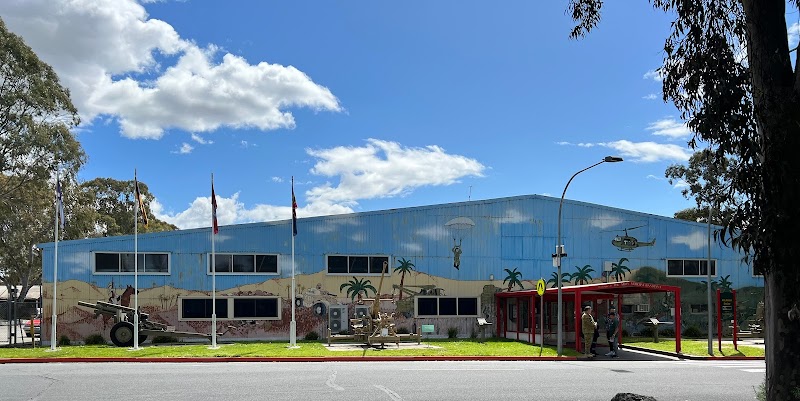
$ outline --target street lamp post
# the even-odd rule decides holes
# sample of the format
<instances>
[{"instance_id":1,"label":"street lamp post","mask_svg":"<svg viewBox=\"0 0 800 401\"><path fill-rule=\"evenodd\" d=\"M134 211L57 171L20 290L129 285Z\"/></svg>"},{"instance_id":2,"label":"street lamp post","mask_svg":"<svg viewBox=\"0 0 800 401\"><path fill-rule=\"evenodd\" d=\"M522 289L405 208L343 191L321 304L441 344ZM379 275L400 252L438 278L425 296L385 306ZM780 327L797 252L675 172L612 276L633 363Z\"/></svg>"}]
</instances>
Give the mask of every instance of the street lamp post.
<instances>
[{"instance_id":1,"label":"street lamp post","mask_svg":"<svg viewBox=\"0 0 800 401\"><path fill-rule=\"evenodd\" d=\"M564 197L571 182L577 175L583 172L606 162L620 162L624 160L620 157L606 156L603 160L579 171L572 175L564 188L559 205L558 215L557 242L555 253L553 256L557 269L557 330L557 352L558 356L562 356L563 346L563 304L562 281L562 269L561 258L568 256L564 251L564 247L561 236L561 220Z\"/></svg>"}]
</instances>

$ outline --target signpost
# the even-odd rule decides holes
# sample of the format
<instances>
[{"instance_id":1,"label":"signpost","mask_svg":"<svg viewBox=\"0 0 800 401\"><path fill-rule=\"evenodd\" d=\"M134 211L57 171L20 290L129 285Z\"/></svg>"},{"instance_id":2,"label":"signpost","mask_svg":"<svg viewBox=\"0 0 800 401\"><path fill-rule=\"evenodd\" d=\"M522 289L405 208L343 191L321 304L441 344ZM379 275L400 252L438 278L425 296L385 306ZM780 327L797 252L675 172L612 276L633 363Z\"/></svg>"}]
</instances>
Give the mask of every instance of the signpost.
<instances>
[{"instance_id":1,"label":"signpost","mask_svg":"<svg viewBox=\"0 0 800 401\"><path fill-rule=\"evenodd\" d=\"M734 349L738 350L737 338L738 324L736 314L736 292L729 290L722 292L718 288L717 293L717 307L718 317L717 321L718 329L718 348L721 353L722 351L722 347L721 343L723 335L723 322L727 322L729 318L733 325L733 341Z\"/></svg>"},{"instance_id":2,"label":"signpost","mask_svg":"<svg viewBox=\"0 0 800 401\"><path fill-rule=\"evenodd\" d=\"M537 283L537 293L540 299L540 355L541 357L544 341L543 319L544 311L544 300L543 296L545 292L546 287L546 283L543 278L539 278L541 279Z\"/></svg>"}]
</instances>

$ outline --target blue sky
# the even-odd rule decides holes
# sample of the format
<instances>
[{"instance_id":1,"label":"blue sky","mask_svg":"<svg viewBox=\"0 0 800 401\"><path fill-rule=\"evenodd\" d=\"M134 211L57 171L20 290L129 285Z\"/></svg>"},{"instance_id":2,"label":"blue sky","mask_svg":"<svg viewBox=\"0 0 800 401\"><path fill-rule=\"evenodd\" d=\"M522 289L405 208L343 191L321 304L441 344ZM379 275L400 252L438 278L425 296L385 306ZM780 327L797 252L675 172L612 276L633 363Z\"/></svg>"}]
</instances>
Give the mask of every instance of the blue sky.
<instances>
[{"instance_id":1,"label":"blue sky","mask_svg":"<svg viewBox=\"0 0 800 401\"><path fill-rule=\"evenodd\" d=\"M135 169L157 199L151 206L158 217L182 228L210 226L210 175L214 173L220 225L290 218L290 178L294 175L299 217L374 210L531 194L559 196L571 174L610 155L623 156L624 163L604 164L580 175L571 184L566 198L666 216L694 204L663 178L667 165L686 162L691 152L686 145L690 135L674 107L661 101L661 83L654 70L661 65L663 42L669 31L670 16L655 10L647 1L607 2L599 28L581 41L567 38L573 23L566 14L567 0L539 2L521 1L494 2L454 0L391 2L359 1L235 2L99 0L10 0L0 5L0 17L57 71L83 118L76 133L90 159L78 178L108 177L129 181Z\"/></svg>"}]
</instances>

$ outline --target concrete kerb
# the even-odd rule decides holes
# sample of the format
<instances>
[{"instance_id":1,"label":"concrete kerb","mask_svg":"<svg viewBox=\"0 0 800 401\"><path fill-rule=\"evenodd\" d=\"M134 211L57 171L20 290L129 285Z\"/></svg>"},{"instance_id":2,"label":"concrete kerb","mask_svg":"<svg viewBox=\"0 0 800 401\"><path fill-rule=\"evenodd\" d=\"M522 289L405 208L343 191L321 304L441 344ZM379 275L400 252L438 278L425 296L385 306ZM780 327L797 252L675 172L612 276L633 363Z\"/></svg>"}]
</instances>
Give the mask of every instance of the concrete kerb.
<instances>
[{"instance_id":1,"label":"concrete kerb","mask_svg":"<svg viewBox=\"0 0 800 401\"><path fill-rule=\"evenodd\" d=\"M61 358L57 357L49 358L0 358L0 364L39 363L143 363L185 363L189 362L200 363L223 362L390 362L413 361L577 361L579 357L490 356L383 356L371 356L367 357L349 356L339 357L166 357L162 358L154 357L120 357L98 358Z\"/></svg>"}]
</instances>

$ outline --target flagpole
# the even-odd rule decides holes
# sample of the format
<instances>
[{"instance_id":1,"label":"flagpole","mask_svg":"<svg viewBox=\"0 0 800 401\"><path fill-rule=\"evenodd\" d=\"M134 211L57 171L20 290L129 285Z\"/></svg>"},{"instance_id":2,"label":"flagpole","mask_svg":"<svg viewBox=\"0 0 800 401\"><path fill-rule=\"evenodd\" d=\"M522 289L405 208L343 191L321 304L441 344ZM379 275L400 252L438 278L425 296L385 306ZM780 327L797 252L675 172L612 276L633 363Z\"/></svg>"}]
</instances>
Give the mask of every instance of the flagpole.
<instances>
[{"instance_id":1,"label":"flagpole","mask_svg":"<svg viewBox=\"0 0 800 401\"><path fill-rule=\"evenodd\" d=\"M212 188L212 201L211 199L212 207L211 248L212 262L211 260L212 280L212 325L211 329L212 341L211 349L215 349L219 348L217 344L217 334L216 329L217 325L216 304L216 276L215 253L215 234L214 230L216 227L215 220L215 196L213 188L213 173L211 174Z\"/></svg>"},{"instance_id":2,"label":"flagpole","mask_svg":"<svg viewBox=\"0 0 800 401\"><path fill-rule=\"evenodd\" d=\"M139 350L139 328L138 285L138 210L141 206L139 196L137 192L138 184L137 174L135 168L135 191L134 189L136 199L134 201L134 223L135 227L134 240L134 266L135 270L134 275L134 308L135 312L133 318L134 318L133 327L133 350Z\"/></svg>"},{"instance_id":3,"label":"flagpole","mask_svg":"<svg viewBox=\"0 0 800 401\"><path fill-rule=\"evenodd\" d=\"M55 218L55 235L54 258L53 289L52 311L51 322L51 336L50 351L56 351L56 338L57 316L56 312L57 300L57 283L58 261L59 217L61 210L58 197L58 192L60 189L60 166L57 171L56 187Z\"/></svg>"},{"instance_id":4,"label":"flagpole","mask_svg":"<svg viewBox=\"0 0 800 401\"><path fill-rule=\"evenodd\" d=\"M296 341L296 322L295 318L296 296L295 265L295 247L296 225L296 217L295 213L296 204L293 187L293 176L291 181L292 189L292 221L291 228L292 232L291 239L291 250L292 254L291 259L292 268L291 277L291 311L290 334L290 348L297 348Z\"/></svg>"}]
</instances>

